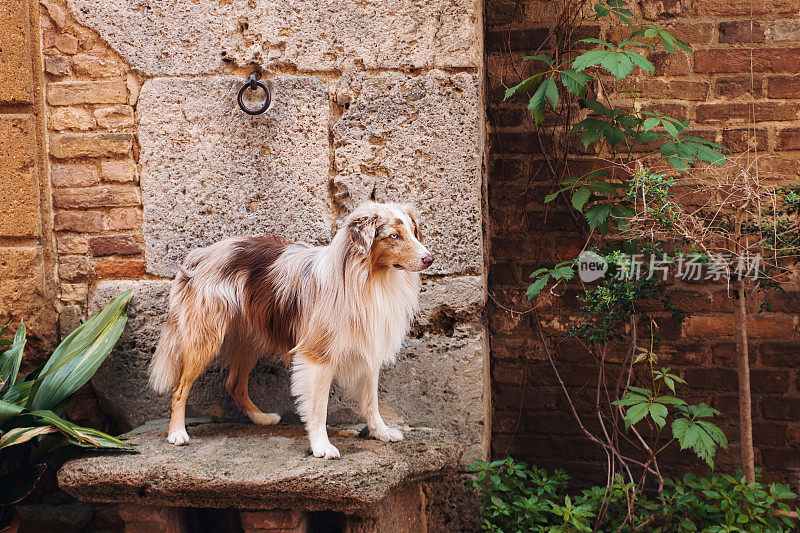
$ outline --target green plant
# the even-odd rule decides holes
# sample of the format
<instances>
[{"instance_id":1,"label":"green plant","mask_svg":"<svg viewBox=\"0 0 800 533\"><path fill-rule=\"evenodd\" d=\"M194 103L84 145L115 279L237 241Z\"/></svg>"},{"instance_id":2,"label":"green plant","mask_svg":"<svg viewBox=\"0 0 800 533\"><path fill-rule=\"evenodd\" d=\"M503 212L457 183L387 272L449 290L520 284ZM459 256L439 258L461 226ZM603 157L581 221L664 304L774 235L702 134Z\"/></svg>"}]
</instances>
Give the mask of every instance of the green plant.
<instances>
[{"instance_id":1,"label":"green plant","mask_svg":"<svg viewBox=\"0 0 800 533\"><path fill-rule=\"evenodd\" d=\"M627 495L636 488L618 475L605 487L597 486L570 493L568 486L569 478L558 470L551 476L547 471L506 458L490 462L478 461L468 468L476 473L473 484L479 491L478 519L482 530L507 533L535 531L558 532L623 531L646 531L656 533L701 532L779 532L796 530L800 524L790 513L789 501L798 497L785 484L763 484L759 479L747 484L740 472L737 476L714 474L702 478L689 473L680 479L664 478L664 488L657 494L642 494L631 509Z\"/></svg>"},{"instance_id":2,"label":"green plant","mask_svg":"<svg viewBox=\"0 0 800 533\"><path fill-rule=\"evenodd\" d=\"M44 364L23 376L19 375L26 338L25 323L20 324L12 341L2 341L2 345L10 347L0 356L0 526L7 518L6 509L30 493L48 465L55 466L79 448L134 451L133 447L120 440L95 429L81 427L62 418L72 394L87 382L106 358L121 334L127 320L126 312L132 293L128 291L112 300L98 313L80 326L63 340ZM0 337L7 331L8 322L0 330Z\"/></svg>"}]
</instances>

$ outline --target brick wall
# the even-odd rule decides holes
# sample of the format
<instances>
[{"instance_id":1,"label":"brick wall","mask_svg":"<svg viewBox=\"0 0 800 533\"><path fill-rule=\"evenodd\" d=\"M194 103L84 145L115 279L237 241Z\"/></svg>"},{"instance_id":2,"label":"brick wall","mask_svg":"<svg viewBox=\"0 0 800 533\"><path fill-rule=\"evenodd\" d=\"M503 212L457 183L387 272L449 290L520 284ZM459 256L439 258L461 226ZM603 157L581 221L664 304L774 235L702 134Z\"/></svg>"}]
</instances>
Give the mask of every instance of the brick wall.
<instances>
[{"instance_id":1,"label":"brick wall","mask_svg":"<svg viewBox=\"0 0 800 533\"><path fill-rule=\"evenodd\" d=\"M538 267L576 256L580 245L568 217L543 215L546 175L523 100L502 104L503 88L515 85L530 68L518 59L540 46L558 7L552 2L486 0L489 144L490 160L488 183L490 232L489 308L492 362L493 420L492 452L496 457L511 454L542 466L567 468L578 480L602 481L603 460L597 448L579 434L540 345L533 312L511 314L506 309L530 310L524 296L528 274ZM642 17L662 22L695 47L695 56L653 54L658 78L634 81L652 99L641 104L659 108L677 118L691 118L695 132L739 152L754 148L761 177L773 183L797 183L800 160L800 7L792 0L753 1L725 0L645 0L632 4ZM799 293L793 284L785 294L769 296L770 311L752 316L750 323L756 457L770 477L795 482L794 471L800 464L800 340L798 336ZM722 469L733 469L737 463L736 435L737 406L731 299L722 285L674 285L681 306L693 315L682 327L666 317L660 318L662 364L678 369L694 386L696 399L708 401L723 413L723 427L733 444L717 458ZM575 308L574 291L567 290L544 303L541 320L557 351L567 385L578 399L578 407L589 405L593 370L588 355L558 332L567 329ZM612 29L589 23L582 32L607 38ZM672 464L694 465L685 454L667 457ZM757 313L759 301L750 307Z\"/></svg>"},{"instance_id":2,"label":"brick wall","mask_svg":"<svg viewBox=\"0 0 800 533\"><path fill-rule=\"evenodd\" d=\"M91 31L72 21L64 2L40 3L40 20L46 82L47 126L49 140L49 159L60 293L62 336L68 333L85 317L89 285L99 280L140 278L144 273L143 249L141 231L141 196L138 185L137 150L134 115L139 86L138 80L120 58Z\"/></svg>"}]
</instances>

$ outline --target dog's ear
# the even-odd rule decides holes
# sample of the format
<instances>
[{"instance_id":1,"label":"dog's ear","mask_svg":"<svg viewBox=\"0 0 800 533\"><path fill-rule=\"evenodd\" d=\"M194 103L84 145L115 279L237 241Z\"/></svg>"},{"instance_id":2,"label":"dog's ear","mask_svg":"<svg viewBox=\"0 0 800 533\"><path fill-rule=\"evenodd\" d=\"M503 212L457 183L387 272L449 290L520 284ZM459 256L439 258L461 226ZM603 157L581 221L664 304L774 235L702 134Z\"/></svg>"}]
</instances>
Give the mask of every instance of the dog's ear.
<instances>
[{"instance_id":1,"label":"dog's ear","mask_svg":"<svg viewBox=\"0 0 800 533\"><path fill-rule=\"evenodd\" d=\"M422 236L418 220L419 220L419 215L416 209L411 206L406 204L404 207L406 212L410 218L413 232L415 238L420 241L422 240Z\"/></svg>"},{"instance_id":2,"label":"dog's ear","mask_svg":"<svg viewBox=\"0 0 800 533\"><path fill-rule=\"evenodd\" d=\"M375 236L378 217L375 215L371 216L364 216L354 219L348 224L347 233L350 240L358 252L364 255L368 255L371 249Z\"/></svg>"}]
</instances>

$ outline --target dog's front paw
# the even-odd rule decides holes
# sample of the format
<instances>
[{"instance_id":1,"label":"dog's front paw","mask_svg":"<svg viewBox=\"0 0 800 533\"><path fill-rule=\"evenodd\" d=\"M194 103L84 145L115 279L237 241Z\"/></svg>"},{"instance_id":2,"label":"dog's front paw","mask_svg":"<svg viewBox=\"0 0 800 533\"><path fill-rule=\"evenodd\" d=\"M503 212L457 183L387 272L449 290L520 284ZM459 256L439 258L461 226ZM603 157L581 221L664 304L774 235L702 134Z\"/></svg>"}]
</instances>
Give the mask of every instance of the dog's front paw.
<instances>
[{"instance_id":1,"label":"dog's front paw","mask_svg":"<svg viewBox=\"0 0 800 533\"><path fill-rule=\"evenodd\" d=\"M340 453L338 449L329 442L317 445L312 445L312 452L315 457L329 459L334 459L340 457Z\"/></svg>"},{"instance_id":2,"label":"dog's front paw","mask_svg":"<svg viewBox=\"0 0 800 533\"><path fill-rule=\"evenodd\" d=\"M174 445L179 446L185 445L190 442L190 438L184 428L169 434L168 438L168 442Z\"/></svg>"},{"instance_id":3,"label":"dog's front paw","mask_svg":"<svg viewBox=\"0 0 800 533\"><path fill-rule=\"evenodd\" d=\"M403 435L401 431L397 429L391 428L387 426L379 430L374 432L370 430L370 434L375 437L375 438L384 442L395 442L403 440Z\"/></svg>"}]
</instances>

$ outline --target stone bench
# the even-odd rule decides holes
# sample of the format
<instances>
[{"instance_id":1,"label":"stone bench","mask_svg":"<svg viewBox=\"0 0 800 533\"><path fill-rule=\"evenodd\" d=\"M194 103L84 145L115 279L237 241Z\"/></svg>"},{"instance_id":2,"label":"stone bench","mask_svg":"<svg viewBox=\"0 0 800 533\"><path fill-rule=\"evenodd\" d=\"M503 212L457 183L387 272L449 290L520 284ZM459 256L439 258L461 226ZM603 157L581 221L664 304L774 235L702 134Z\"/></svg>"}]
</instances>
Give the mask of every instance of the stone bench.
<instances>
[{"instance_id":1,"label":"stone bench","mask_svg":"<svg viewBox=\"0 0 800 533\"><path fill-rule=\"evenodd\" d=\"M425 531L425 504L421 489L422 481L446 475L458 468L463 449L453 437L443 431L427 428L411 428L405 432L405 440L398 443L386 443L358 436L358 429L329 428L330 440L342 453L341 459L328 461L311 457L303 427L286 425L261 427L249 424L207 422L187 424L192 440L189 446L173 447L165 439L167 420L151 421L125 435L138 448L139 454L96 454L70 460L58 471L58 482L62 489L83 502L123 504L120 513L126 525L126 532L189 531L192 511L201 508L236 510L241 528L246 532L267 531L311 531L384 532Z\"/></svg>"}]
</instances>

